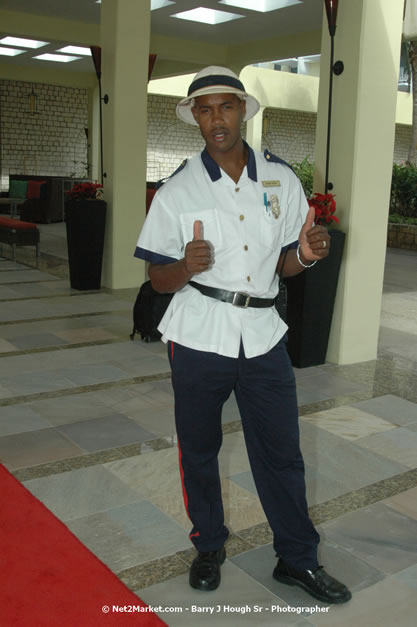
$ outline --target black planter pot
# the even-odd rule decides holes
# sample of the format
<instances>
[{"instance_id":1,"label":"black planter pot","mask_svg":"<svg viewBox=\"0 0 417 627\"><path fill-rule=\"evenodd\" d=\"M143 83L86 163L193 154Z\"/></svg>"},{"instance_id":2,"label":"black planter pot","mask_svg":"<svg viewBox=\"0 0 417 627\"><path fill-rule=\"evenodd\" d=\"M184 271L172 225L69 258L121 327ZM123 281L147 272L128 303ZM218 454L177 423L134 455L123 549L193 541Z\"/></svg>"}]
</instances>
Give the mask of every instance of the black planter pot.
<instances>
[{"instance_id":1,"label":"black planter pot","mask_svg":"<svg viewBox=\"0 0 417 627\"><path fill-rule=\"evenodd\" d=\"M293 366L300 368L318 365L325 363L338 280L344 245L345 234L337 229L328 231L331 237L331 245L328 257L318 263L314 267L286 280L288 296L286 321L289 327L287 349Z\"/></svg>"},{"instance_id":2,"label":"black planter pot","mask_svg":"<svg viewBox=\"0 0 417 627\"><path fill-rule=\"evenodd\" d=\"M100 289L105 228L106 208L106 202L102 200L70 200L66 202L66 224L70 279L71 288L79 290L89 290Z\"/></svg>"}]
</instances>

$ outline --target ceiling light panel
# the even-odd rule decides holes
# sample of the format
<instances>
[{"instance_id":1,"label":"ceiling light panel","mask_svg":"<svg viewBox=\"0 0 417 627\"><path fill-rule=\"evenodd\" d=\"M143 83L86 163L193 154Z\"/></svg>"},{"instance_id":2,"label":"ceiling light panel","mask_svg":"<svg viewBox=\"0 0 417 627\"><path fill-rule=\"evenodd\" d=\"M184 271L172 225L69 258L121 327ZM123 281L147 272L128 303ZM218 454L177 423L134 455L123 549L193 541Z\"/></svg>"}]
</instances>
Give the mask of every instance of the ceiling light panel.
<instances>
[{"instance_id":1,"label":"ceiling light panel","mask_svg":"<svg viewBox=\"0 0 417 627\"><path fill-rule=\"evenodd\" d=\"M151 0L151 11L159 9L164 7L169 6L176 3L172 0Z\"/></svg>"},{"instance_id":2,"label":"ceiling light panel","mask_svg":"<svg viewBox=\"0 0 417 627\"><path fill-rule=\"evenodd\" d=\"M39 48L48 44L50 42L38 41L30 39L18 38L10 36L6 36L0 40L0 44L5 45L18 46L26 48L35 49Z\"/></svg>"},{"instance_id":3,"label":"ceiling light panel","mask_svg":"<svg viewBox=\"0 0 417 627\"><path fill-rule=\"evenodd\" d=\"M261 12L267 12L284 8L297 4L301 4L303 0L220 0L219 4L241 8Z\"/></svg>"},{"instance_id":4,"label":"ceiling light panel","mask_svg":"<svg viewBox=\"0 0 417 627\"><path fill-rule=\"evenodd\" d=\"M25 52L28 52L25 50L20 50L15 48L11 48L3 47L0 46L0 55L7 56L16 56Z\"/></svg>"},{"instance_id":5,"label":"ceiling light panel","mask_svg":"<svg viewBox=\"0 0 417 627\"><path fill-rule=\"evenodd\" d=\"M199 7L191 10L171 15L170 17L193 21L211 25L215 25L244 17L241 15L219 11L202 7Z\"/></svg>"},{"instance_id":6,"label":"ceiling light panel","mask_svg":"<svg viewBox=\"0 0 417 627\"><path fill-rule=\"evenodd\" d=\"M70 45L69 45L57 50L57 52L59 52L76 55L91 56L91 52L90 48Z\"/></svg>"},{"instance_id":7,"label":"ceiling light panel","mask_svg":"<svg viewBox=\"0 0 417 627\"><path fill-rule=\"evenodd\" d=\"M60 62L66 63L81 59L81 58L82 57L65 55L51 54L45 53L47 54L44 54L33 57L35 59L47 61Z\"/></svg>"}]
</instances>

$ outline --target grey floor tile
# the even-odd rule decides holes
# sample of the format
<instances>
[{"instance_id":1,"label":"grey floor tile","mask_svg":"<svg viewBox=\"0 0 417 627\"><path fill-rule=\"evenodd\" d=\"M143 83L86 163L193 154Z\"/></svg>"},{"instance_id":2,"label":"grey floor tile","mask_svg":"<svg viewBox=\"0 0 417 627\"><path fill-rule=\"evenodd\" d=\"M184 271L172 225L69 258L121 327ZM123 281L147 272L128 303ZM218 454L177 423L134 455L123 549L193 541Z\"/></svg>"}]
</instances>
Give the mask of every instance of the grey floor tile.
<instances>
[{"instance_id":1,"label":"grey floor tile","mask_svg":"<svg viewBox=\"0 0 417 627\"><path fill-rule=\"evenodd\" d=\"M106 414L110 413L104 403L100 402L99 392L88 392L79 394L72 394L55 398L33 401L27 404L29 407L52 425L56 426L83 421L93 418L99 418Z\"/></svg>"},{"instance_id":2,"label":"grey floor tile","mask_svg":"<svg viewBox=\"0 0 417 627\"><path fill-rule=\"evenodd\" d=\"M73 385L83 386L106 382L122 380L128 378L128 374L124 371L110 365L92 364L90 365L81 365L78 367L61 369L58 371L59 375L71 381Z\"/></svg>"},{"instance_id":3,"label":"grey floor tile","mask_svg":"<svg viewBox=\"0 0 417 627\"><path fill-rule=\"evenodd\" d=\"M67 341L51 333L41 333L37 334L27 335L23 335L16 337L11 338L8 340L15 345L18 350L26 350L30 349L64 345L68 344Z\"/></svg>"},{"instance_id":4,"label":"grey floor tile","mask_svg":"<svg viewBox=\"0 0 417 627\"><path fill-rule=\"evenodd\" d=\"M0 382L0 397L1 399L5 399L10 397L14 395L13 394L10 388L7 387Z\"/></svg>"},{"instance_id":5,"label":"grey floor tile","mask_svg":"<svg viewBox=\"0 0 417 627\"><path fill-rule=\"evenodd\" d=\"M0 257L0 271L11 270L27 270L27 266L24 265L18 262L6 259L2 257Z\"/></svg>"},{"instance_id":6,"label":"grey floor tile","mask_svg":"<svg viewBox=\"0 0 417 627\"><path fill-rule=\"evenodd\" d=\"M147 354L149 355L136 356L129 359L111 360L113 365L126 371L130 377L136 377L165 372L169 372L169 362L167 356Z\"/></svg>"},{"instance_id":7,"label":"grey floor tile","mask_svg":"<svg viewBox=\"0 0 417 627\"><path fill-rule=\"evenodd\" d=\"M10 469L15 469L35 465L78 455L82 454L82 450L62 434L52 428L32 431L0 437L0 458L5 465Z\"/></svg>"},{"instance_id":8,"label":"grey floor tile","mask_svg":"<svg viewBox=\"0 0 417 627\"><path fill-rule=\"evenodd\" d=\"M129 308L125 301L119 301L104 292L94 294L86 294L78 298L69 295L67 296L40 299L38 300L34 299L30 301L30 307L24 307L20 301L2 303L0 314L0 321L15 320L26 320L47 317L67 317L71 315L76 315L110 311L125 310ZM22 278L27 272L15 272L19 280L32 280ZM0 273L0 282L4 277L7 273ZM57 280L53 276L50 280Z\"/></svg>"},{"instance_id":9,"label":"grey floor tile","mask_svg":"<svg viewBox=\"0 0 417 627\"><path fill-rule=\"evenodd\" d=\"M62 389L69 389L74 387L74 383L67 377L64 372L43 370L43 372L40 368L38 372L22 373L21 374L7 377L2 377L1 382L6 387L15 395L24 395L44 393Z\"/></svg>"},{"instance_id":10,"label":"grey floor tile","mask_svg":"<svg viewBox=\"0 0 417 627\"><path fill-rule=\"evenodd\" d=\"M118 414L105 416L71 424L61 425L57 429L78 445L82 449L88 452L92 452L104 449L112 448L136 442L141 442L155 438L154 434L147 431L125 416Z\"/></svg>"},{"instance_id":11,"label":"grey floor tile","mask_svg":"<svg viewBox=\"0 0 417 627\"><path fill-rule=\"evenodd\" d=\"M331 397L325 392L319 389L314 386L310 387L303 384L301 379L301 383L297 383L297 401L299 407L313 403L326 400Z\"/></svg>"},{"instance_id":12,"label":"grey floor tile","mask_svg":"<svg viewBox=\"0 0 417 627\"><path fill-rule=\"evenodd\" d=\"M321 367L322 366L312 366L314 367L299 368L295 367L293 368L296 379L297 382L305 378L316 375L325 373L326 371L325 366Z\"/></svg>"},{"instance_id":13,"label":"grey floor tile","mask_svg":"<svg viewBox=\"0 0 417 627\"><path fill-rule=\"evenodd\" d=\"M366 385L350 381L339 376L335 376L328 373L320 373L297 380L297 394L299 405L302 405L340 396L346 396L366 389Z\"/></svg>"},{"instance_id":14,"label":"grey floor tile","mask_svg":"<svg viewBox=\"0 0 417 627\"><path fill-rule=\"evenodd\" d=\"M396 580L412 588L417 591L417 564L414 565L398 573L394 576ZM417 606L416 609L417 611Z\"/></svg>"},{"instance_id":15,"label":"grey floor tile","mask_svg":"<svg viewBox=\"0 0 417 627\"><path fill-rule=\"evenodd\" d=\"M394 577L387 577L386 579L356 593L350 602L342 605L331 607L327 614L315 614L308 619L317 627L345 627L353 625L357 627L415 627L416 620L417 606L415 590L399 581Z\"/></svg>"},{"instance_id":16,"label":"grey floor tile","mask_svg":"<svg viewBox=\"0 0 417 627\"><path fill-rule=\"evenodd\" d=\"M333 498L341 495L346 492L346 488L342 481L335 480L332 476L328 476L317 471L312 465L305 464L305 473L307 500L310 506ZM252 493L257 494L255 483L251 471L238 473L229 477L230 480Z\"/></svg>"},{"instance_id":17,"label":"grey floor tile","mask_svg":"<svg viewBox=\"0 0 417 627\"><path fill-rule=\"evenodd\" d=\"M161 436L172 435L176 433L174 413L174 408L168 407L159 408L150 406L146 411L142 408L134 412L128 412L128 416L143 429L149 432L151 431L157 437Z\"/></svg>"},{"instance_id":18,"label":"grey floor tile","mask_svg":"<svg viewBox=\"0 0 417 627\"><path fill-rule=\"evenodd\" d=\"M96 466L62 473L24 482L25 486L57 516L62 520L66 521L71 520L141 500L141 495L135 490L125 484L101 466Z\"/></svg>"},{"instance_id":19,"label":"grey floor tile","mask_svg":"<svg viewBox=\"0 0 417 627\"><path fill-rule=\"evenodd\" d=\"M392 430L359 439L357 442L358 446L392 460L410 468L417 468L417 433L405 427L399 427Z\"/></svg>"},{"instance_id":20,"label":"grey floor tile","mask_svg":"<svg viewBox=\"0 0 417 627\"><path fill-rule=\"evenodd\" d=\"M8 353L16 351L17 349L15 345L5 339L1 338L0 339L0 353L5 354L3 353Z\"/></svg>"},{"instance_id":21,"label":"grey floor tile","mask_svg":"<svg viewBox=\"0 0 417 627\"><path fill-rule=\"evenodd\" d=\"M166 582L158 584L136 591L147 604L182 608L183 612L171 613L168 620L170 627L192 627L203 625L209 625L213 627L244 625L272 627L276 625L294 626L309 625L303 617L295 611L291 612L279 612L277 606L283 607L288 606L285 602L263 586L234 564L227 560L222 567L222 582L220 588L209 593L193 590L188 584L188 574L181 575ZM167 614L161 612L160 616L163 620L167 620Z\"/></svg>"},{"instance_id":22,"label":"grey floor tile","mask_svg":"<svg viewBox=\"0 0 417 627\"><path fill-rule=\"evenodd\" d=\"M188 533L147 500L111 509L101 514L96 514L70 522L68 526L86 546L111 568L116 571L131 567L189 547Z\"/></svg>"},{"instance_id":23,"label":"grey floor tile","mask_svg":"<svg viewBox=\"0 0 417 627\"><path fill-rule=\"evenodd\" d=\"M353 555L362 559L376 568L388 574L396 573L416 563L417 559L417 521L378 503L373 505L345 515L334 521L324 524L320 530L321 534Z\"/></svg>"},{"instance_id":24,"label":"grey floor tile","mask_svg":"<svg viewBox=\"0 0 417 627\"><path fill-rule=\"evenodd\" d=\"M401 492L381 501L381 503L411 518L417 519L417 487Z\"/></svg>"},{"instance_id":25,"label":"grey floor tile","mask_svg":"<svg viewBox=\"0 0 417 627\"><path fill-rule=\"evenodd\" d=\"M379 417L398 425L404 426L410 423L417 422L417 404L408 401L393 395L385 395L354 404L353 405L361 410Z\"/></svg>"},{"instance_id":26,"label":"grey floor tile","mask_svg":"<svg viewBox=\"0 0 417 627\"><path fill-rule=\"evenodd\" d=\"M50 274L46 273L36 270L31 270L26 267L24 271L20 268L15 271L11 270L0 273L0 284L15 283L21 282L38 281L57 281L56 277Z\"/></svg>"},{"instance_id":27,"label":"grey floor tile","mask_svg":"<svg viewBox=\"0 0 417 627\"><path fill-rule=\"evenodd\" d=\"M31 408L26 405L19 405L13 406L0 407L0 436L4 436L14 434L30 431L34 431L50 427L50 424Z\"/></svg>"},{"instance_id":28,"label":"grey floor tile","mask_svg":"<svg viewBox=\"0 0 417 627\"><path fill-rule=\"evenodd\" d=\"M146 382L132 387L132 390L137 398L157 407L167 407L172 408L174 401L174 396L170 377L163 380L158 380Z\"/></svg>"},{"instance_id":29,"label":"grey floor tile","mask_svg":"<svg viewBox=\"0 0 417 627\"><path fill-rule=\"evenodd\" d=\"M381 325L379 331L378 345L379 349L398 355L410 360L415 361L415 331L409 332L405 329L399 329L394 325L398 325L399 317L396 315L387 316L383 314L381 317ZM408 323L410 331L415 328L415 312L414 319L410 319ZM402 305L397 302L398 310Z\"/></svg>"},{"instance_id":30,"label":"grey floor tile","mask_svg":"<svg viewBox=\"0 0 417 627\"><path fill-rule=\"evenodd\" d=\"M67 280L58 280L54 281L50 281L42 283L28 283L16 284L9 288L10 290L10 298L39 298L57 295L68 295L75 292L71 289ZM5 287L3 285L0 290L0 298L7 298L4 294Z\"/></svg>"},{"instance_id":31,"label":"grey floor tile","mask_svg":"<svg viewBox=\"0 0 417 627\"><path fill-rule=\"evenodd\" d=\"M333 475L320 472L314 467L309 464L305 464L305 474L307 501L310 506L323 502L341 495L346 492L346 487L340 476L338 480Z\"/></svg>"},{"instance_id":32,"label":"grey floor tile","mask_svg":"<svg viewBox=\"0 0 417 627\"><path fill-rule=\"evenodd\" d=\"M253 493L253 494L257 494L255 483L253 477L252 473L249 469L249 471L241 472L230 476L229 479L241 487Z\"/></svg>"},{"instance_id":33,"label":"grey floor tile","mask_svg":"<svg viewBox=\"0 0 417 627\"><path fill-rule=\"evenodd\" d=\"M231 558L230 560L249 575L256 581L278 596L290 605L297 607L317 604L320 607L325 607L327 604L312 599L309 594L297 586L291 586L278 582L271 576L277 562L273 545L266 545ZM319 563L324 566L328 573L342 581L354 592L370 586L386 578L384 573L334 545L330 542L322 541L319 547L318 555Z\"/></svg>"},{"instance_id":34,"label":"grey floor tile","mask_svg":"<svg viewBox=\"0 0 417 627\"><path fill-rule=\"evenodd\" d=\"M234 394L231 395L224 405L222 413L222 420L223 424L236 420L240 420L240 415L236 400Z\"/></svg>"},{"instance_id":35,"label":"grey floor tile","mask_svg":"<svg viewBox=\"0 0 417 627\"><path fill-rule=\"evenodd\" d=\"M344 405L304 415L301 421L310 423L335 435L339 436L348 441L355 441L366 436L381 432L388 430L395 429L395 425L387 421L349 405Z\"/></svg>"},{"instance_id":36,"label":"grey floor tile","mask_svg":"<svg viewBox=\"0 0 417 627\"><path fill-rule=\"evenodd\" d=\"M362 440L358 440L354 443L349 443L344 439L301 421L300 425L301 433L301 449L306 464L311 466L323 476L342 483L347 491L354 490L405 471L408 467L377 454L358 445Z\"/></svg>"}]
</instances>

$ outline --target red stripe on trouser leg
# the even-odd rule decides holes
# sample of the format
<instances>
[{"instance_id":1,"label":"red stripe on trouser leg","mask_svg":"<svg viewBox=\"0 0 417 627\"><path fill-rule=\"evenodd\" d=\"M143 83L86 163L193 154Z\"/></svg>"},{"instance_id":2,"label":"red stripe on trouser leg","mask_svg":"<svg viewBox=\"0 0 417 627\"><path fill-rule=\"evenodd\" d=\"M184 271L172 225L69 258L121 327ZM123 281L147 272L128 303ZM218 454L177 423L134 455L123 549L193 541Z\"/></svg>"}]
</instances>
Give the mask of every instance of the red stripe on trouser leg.
<instances>
[{"instance_id":1,"label":"red stripe on trouser leg","mask_svg":"<svg viewBox=\"0 0 417 627\"><path fill-rule=\"evenodd\" d=\"M184 481L184 473L182 465L182 454L179 441L178 442L179 462L179 466L181 479L182 489L185 508L188 516L190 518L188 510L188 496L185 488Z\"/></svg>"},{"instance_id":2,"label":"red stripe on trouser leg","mask_svg":"<svg viewBox=\"0 0 417 627\"><path fill-rule=\"evenodd\" d=\"M171 340L171 360L173 360L174 356L174 344Z\"/></svg>"},{"instance_id":3,"label":"red stripe on trouser leg","mask_svg":"<svg viewBox=\"0 0 417 627\"><path fill-rule=\"evenodd\" d=\"M184 482L184 474L182 464L182 454L179 441L178 442L179 460L179 464L181 480L183 495L185 508L188 516L191 520L188 509L188 498ZM195 537L199 537L200 533L199 532L195 532L195 533L189 535L189 538Z\"/></svg>"}]
</instances>

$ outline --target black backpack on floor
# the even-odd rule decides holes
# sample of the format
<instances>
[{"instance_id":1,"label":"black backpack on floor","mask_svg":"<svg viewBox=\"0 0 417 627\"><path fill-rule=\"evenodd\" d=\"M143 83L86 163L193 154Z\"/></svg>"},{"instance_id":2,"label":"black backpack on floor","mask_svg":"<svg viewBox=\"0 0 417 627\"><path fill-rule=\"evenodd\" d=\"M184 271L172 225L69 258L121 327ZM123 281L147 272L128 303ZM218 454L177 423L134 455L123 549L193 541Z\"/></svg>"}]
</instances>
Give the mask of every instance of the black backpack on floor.
<instances>
[{"instance_id":1,"label":"black backpack on floor","mask_svg":"<svg viewBox=\"0 0 417 627\"><path fill-rule=\"evenodd\" d=\"M160 294L153 289L150 281L146 281L141 287L136 299L133 310L133 330L129 337L133 340L136 333L140 333L142 339L146 342L157 341L161 338L161 334L157 328L174 294Z\"/></svg>"}]
</instances>

